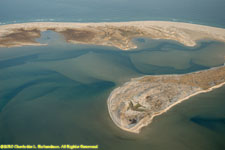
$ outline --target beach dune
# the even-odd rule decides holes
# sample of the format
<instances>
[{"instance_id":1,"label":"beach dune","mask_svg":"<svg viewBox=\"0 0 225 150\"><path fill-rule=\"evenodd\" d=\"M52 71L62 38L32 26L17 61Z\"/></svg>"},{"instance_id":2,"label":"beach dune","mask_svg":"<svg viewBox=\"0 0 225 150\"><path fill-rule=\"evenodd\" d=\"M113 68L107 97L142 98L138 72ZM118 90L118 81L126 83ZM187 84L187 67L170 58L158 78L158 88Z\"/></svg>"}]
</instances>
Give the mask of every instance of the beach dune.
<instances>
[{"instance_id":1,"label":"beach dune","mask_svg":"<svg viewBox=\"0 0 225 150\"><path fill-rule=\"evenodd\" d=\"M185 74L179 75L157 75L151 76L151 75L133 79L130 81L112 91L107 101L108 109L110 116L115 124L120 128L126 131L135 133L139 133L141 129L151 123L153 118L165 112L177 104L194 96L201 93L208 92L225 84L225 66L221 66L223 67L218 67L207 70Z\"/></svg>"},{"instance_id":2,"label":"beach dune","mask_svg":"<svg viewBox=\"0 0 225 150\"><path fill-rule=\"evenodd\" d=\"M70 23L48 22L42 22L24 23L18 24L0 25L0 47L13 47L29 45L34 45L38 46L43 45L34 40L40 37L42 32L47 30L51 30L60 33L65 39L68 43L91 44L108 46L112 46L123 50L129 50L137 48L137 47L132 41L133 38L138 37L143 37L155 39L160 39L173 40L178 42L186 46L195 46L198 40L217 40L225 43L225 29L221 28L212 27L201 25L177 22L155 21L134 21L130 22L113 22L91 23Z\"/></svg>"},{"instance_id":3,"label":"beach dune","mask_svg":"<svg viewBox=\"0 0 225 150\"><path fill-rule=\"evenodd\" d=\"M34 46L46 45L36 41L36 39L41 37L41 32L49 30L56 32L62 35L68 43L91 44L97 45L112 46L122 50L130 50L138 47L132 42L132 38L142 37L154 39L163 39L176 41L186 46L196 46L198 40L215 40L225 42L225 29L200 25L177 22L155 21L134 21L132 22L113 22L91 23L70 23L48 22L39 22L15 24L3 25L0 26L0 47ZM155 116L159 115L165 112L175 105L193 96L203 92L207 92L213 89L224 85L225 81L225 66L215 68L203 71L180 75L169 75L149 76L133 79L130 81L112 91L107 101L109 113L114 123L119 127L124 130L135 133L140 133L141 128L149 124Z\"/></svg>"}]
</instances>

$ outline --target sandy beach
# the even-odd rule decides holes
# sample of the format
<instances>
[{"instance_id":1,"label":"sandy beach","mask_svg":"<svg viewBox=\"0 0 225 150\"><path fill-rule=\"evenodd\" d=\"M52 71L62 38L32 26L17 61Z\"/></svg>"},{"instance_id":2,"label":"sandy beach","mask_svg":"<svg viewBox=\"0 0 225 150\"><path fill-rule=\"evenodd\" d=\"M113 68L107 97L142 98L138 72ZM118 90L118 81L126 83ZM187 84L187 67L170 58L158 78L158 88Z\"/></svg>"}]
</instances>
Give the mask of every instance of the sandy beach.
<instances>
[{"instance_id":1,"label":"sandy beach","mask_svg":"<svg viewBox=\"0 0 225 150\"><path fill-rule=\"evenodd\" d=\"M0 47L13 47L27 45L38 45L35 39L41 36L32 36L33 33L38 34L43 31L50 30L57 32L61 34L65 37L66 41L70 43L91 44L110 46L116 47L122 50L129 50L134 49L137 47L133 42L132 44L132 39L136 37L145 37L155 39L160 39L173 40L185 45L186 46L195 46L197 41L202 40L217 40L225 43L225 29L221 28L207 26L194 24L184 23L178 22L156 21L133 21L129 22L113 22L91 23L72 23L50 22L37 22L16 24L0 25ZM16 37L21 34L26 34L24 40L20 40ZM7 39L7 45L4 39ZM27 40L32 39L32 42Z\"/></svg>"},{"instance_id":2,"label":"sandy beach","mask_svg":"<svg viewBox=\"0 0 225 150\"><path fill-rule=\"evenodd\" d=\"M161 75L145 76L137 78L132 79L128 82L112 91L107 101L108 109L111 118L116 125L123 130L134 133L139 133L143 127L147 126L152 122L153 118L162 114L166 112L173 107L182 102L198 94L203 93L209 92L224 85L225 85L225 66L212 68L208 70L200 71L195 72L181 75ZM143 110L138 110L137 107L130 107L131 102L137 106L147 108ZM132 122L130 118L134 118L138 121ZM152 99L148 99L149 95L152 96Z\"/></svg>"},{"instance_id":3,"label":"sandy beach","mask_svg":"<svg viewBox=\"0 0 225 150\"><path fill-rule=\"evenodd\" d=\"M39 22L3 25L0 26L0 47L38 46L45 46L35 40L41 37L41 33L44 31L50 30L58 33L62 35L68 43L90 44L115 47L121 50L131 50L138 47L132 42L132 38L143 37L157 39L174 40L186 46L195 47L198 40L214 40L222 42L225 42L225 29L201 25L177 22L155 21L132 21L130 22L113 22L91 23L73 23L51 22ZM174 106L187 99L198 94L211 91L224 85L225 71L219 69L225 67L220 67L183 75L184 79L178 75L170 75L146 76L132 80L121 87L115 89L109 96L107 103L110 116L117 126L124 130L135 133L140 133L141 128L149 124L154 117L164 113ZM138 110L139 106L144 110ZM177 78L181 78L180 82ZM156 97L151 97L152 94ZM200 74L204 71L203 75Z\"/></svg>"},{"instance_id":4,"label":"sandy beach","mask_svg":"<svg viewBox=\"0 0 225 150\"><path fill-rule=\"evenodd\" d=\"M132 130L135 133L140 133L141 129L146 126L150 124L153 120L156 117L165 113L173 107L177 105L178 104L182 103L182 102L191 98L192 97L202 93L206 93L218 88L219 88L225 85L225 82L221 84L213 87L207 90L203 90L195 93L191 95L179 100L175 103L171 105L164 110L154 115L149 119L148 120L148 122L146 122L147 120L142 120L142 122L140 122L141 125L133 129ZM123 128L123 130L129 131L131 130L128 130L125 128Z\"/></svg>"}]
</instances>

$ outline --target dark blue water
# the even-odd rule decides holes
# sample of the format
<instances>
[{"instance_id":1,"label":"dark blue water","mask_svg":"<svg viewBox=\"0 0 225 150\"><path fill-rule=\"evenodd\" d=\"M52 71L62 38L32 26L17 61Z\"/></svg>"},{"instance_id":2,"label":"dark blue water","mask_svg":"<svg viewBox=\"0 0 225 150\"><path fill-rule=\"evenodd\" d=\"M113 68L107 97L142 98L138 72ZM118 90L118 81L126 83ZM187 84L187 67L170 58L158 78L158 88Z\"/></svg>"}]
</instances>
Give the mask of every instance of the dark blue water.
<instances>
[{"instance_id":1,"label":"dark blue water","mask_svg":"<svg viewBox=\"0 0 225 150\"><path fill-rule=\"evenodd\" d=\"M200 24L204 24L216 26L225 27L225 18L224 14L225 2L224 0L187 0L141 0L137 1L133 0L76 0L40 0L36 1L24 0L17 1L13 0L0 0L0 23L8 23L42 21L49 21L72 22L91 22L114 21L124 21L147 20L163 20L176 21L191 22Z\"/></svg>"}]
</instances>

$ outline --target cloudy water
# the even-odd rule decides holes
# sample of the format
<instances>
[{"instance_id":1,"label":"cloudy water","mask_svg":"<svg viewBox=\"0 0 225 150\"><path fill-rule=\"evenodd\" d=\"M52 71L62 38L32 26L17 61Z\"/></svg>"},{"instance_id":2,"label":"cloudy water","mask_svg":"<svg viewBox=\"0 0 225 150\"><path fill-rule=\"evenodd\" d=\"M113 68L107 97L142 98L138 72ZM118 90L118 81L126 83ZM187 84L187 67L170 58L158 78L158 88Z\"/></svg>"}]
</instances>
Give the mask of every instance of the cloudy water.
<instances>
[{"instance_id":1,"label":"cloudy water","mask_svg":"<svg viewBox=\"0 0 225 150\"><path fill-rule=\"evenodd\" d=\"M171 150L220 150L225 149L225 86L213 91L195 96L175 106L166 113L155 118L151 124L143 129L140 134L132 134L121 130L114 124L109 116L107 108L107 99L112 90L133 78L145 75L170 74L179 74L202 70L224 65L225 44L215 41L199 41L196 47L187 47L174 41L164 40L155 40L143 38L132 39L138 46L137 50L125 51L112 47L66 43L60 35L51 31L47 31L36 41L49 44L46 46L28 46L13 48L0 48L0 144L74 144L99 145L99 149L108 150L160 150L164 149ZM144 0L64 0L0 0L0 25L27 22L104 22L127 21L158 20L186 22L214 26L225 28L225 17L224 13L225 0Z\"/></svg>"},{"instance_id":2,"label":"cloudy water","mask_svg":"<svg viewBox=\"0 0 225 150\"><path fill-rule=\"evenodd\" d=\"M117 150L131 149L129 150L146 149L179 149L183 150L190 149L221 149L225 148L224 141L225 130L224 125L225 114L224 110L225 102L225 89L224 87L205 94L198 95L178 105L166 113L154 119L152 124L144 128L140 134L134 134L128 133L116 127L109 116L107 108L107 99L111 91L118 86L128 81L132 78L150 74L186 73L203 69L207 69L211 67L223 65L224 61L219 56L224 55L224 44L214 41L199 41L198 46L189 48L175 42L145 39L134 39L140 48L130 51L122 51L116 48L110 47L89 45L71 44L67 44L60 35L51 31L42 33L42 37L37 40L43 43L48 43L48 46L27 46L16 48L0 48L0 129L0 144L53 144L57 145L64 144L98 144L100 149ZM163 61L159 61L153 57L157 57Z\"/></svg>"}]
</instances>

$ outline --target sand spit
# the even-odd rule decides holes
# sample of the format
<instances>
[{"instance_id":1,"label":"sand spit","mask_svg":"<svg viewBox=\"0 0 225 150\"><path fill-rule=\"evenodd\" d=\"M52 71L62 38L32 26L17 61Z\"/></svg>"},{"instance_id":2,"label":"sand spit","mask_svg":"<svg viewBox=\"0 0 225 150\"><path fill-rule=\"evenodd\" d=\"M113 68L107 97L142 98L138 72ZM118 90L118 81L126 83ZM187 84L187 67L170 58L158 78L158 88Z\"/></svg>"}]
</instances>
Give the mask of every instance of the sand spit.
<instances>
[{"instance_id":1,"label":"sand spit","mask_svg":"<svg viewBox=\"0 0 225 150\"><path fill-rule=\"evenodd\" d=\"M51 30L59 33L63 35L67 42L71 43L90 44L110 46L116 47L122 50L128 50L133 49L137 47L132 41L133 38L138 37L145 37L155 39L163 39L174 40L183 44L187 46L195 46L197 40L217 40L225 43L225 29L200 25L185 23L176 22L156 21L134 21L132 22L113 22L91 23L70 23L48 22L38 22L17 24L1 25L0 28L0 47L12 47L30 45L40 45L40 43L36 42L35 39L40 37L40 33L47 30Z\"/></svg>"},{"instance_id":2,"label":"sand spit","mask_svg":"<svg viewBox=\"0 0 225 150\"><path fill-rule=\"evenodd\" d=\"M135 133L139 133L141 129L151 123L154 117L160 115L164 113L174 106L189 98L202 93L208 92L212 90L220 87L225 84L225 66L222 66L203 71L180 75L162 75L146 76L139 78L132 79L131 81L124 84L124 85L113 90L109 97L107 101L108 109L110 116L115 124L120 128L126 131Z\"/></svg>"}]
</instances>

